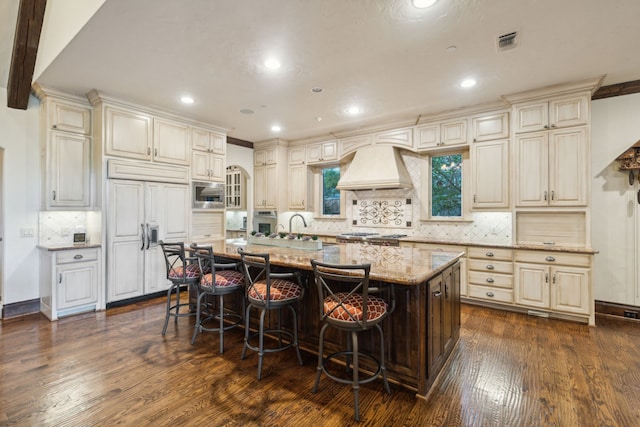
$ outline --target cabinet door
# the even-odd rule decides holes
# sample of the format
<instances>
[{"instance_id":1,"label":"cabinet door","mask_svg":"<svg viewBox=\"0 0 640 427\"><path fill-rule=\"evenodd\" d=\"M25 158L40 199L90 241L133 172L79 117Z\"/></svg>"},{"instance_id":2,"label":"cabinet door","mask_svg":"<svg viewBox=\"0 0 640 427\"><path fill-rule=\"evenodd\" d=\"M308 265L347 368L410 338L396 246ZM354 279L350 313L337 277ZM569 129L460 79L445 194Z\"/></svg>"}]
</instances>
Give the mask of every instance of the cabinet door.
<instances>
[{"instance_id":1,"label":"cabinet door","mask_svg":"<svg viewBox=\"0 0 640 427\"><path fill-rule=\"evenodd\" d=\"M189 128L185 125L179 123L161 119L154 119L154 127L153 140L154 138L153 160L158 162L181 165L189 165Z\"/></svg>"},{"instance_id":2,"label":"cabinet door","mask_svg":"<svg viewBox=\"0 0 640 427\"><path fill-rule=\"evenodd\" d=\"M195 129L195 128L191 130L191 146L192 150L207 152L211 152L210 134L208 131L200 129Z\"/></svg>"},{"instance_id":3,"label":"cabinet door","mask_svg":"<svg viewBox=\"0 0 640 427\"><path fill-rule=\"evenodd\" d=\"M565 98L554 100L549 102L549 128L557 128L573 126L584 125L587 123L588 115L588 107L590 100L587 95Z\"/></svg>"},{"instance_id":4,"label":"cabinet door","mask_svg":"<svg viewBox=\"0 0 640 427\"><path fill-rule=\"evenodd\" d=\"M443 123L441 126L441 145L447 145L445 146L466 144L468 140L467 137L467 119L463 120L459 120Z\"/></svg>"},{"instance_id":5,"label":"cabinet door","mask_svg":"<svg viewBox=\"0 0 640 427\"><path fill-rule=\"evenodd\" d=\"M587 206L589 176L588 172L587 153L588 147L586 141L586 128L580 127L549 132L549 205L554 206Z\"/></svg>"},{"instance_id":6,"label":"cabinet door","mask_svg":"<svg viewBox=\"0 0 640 427\"><path fill-rule=\"evenodd\" d=\"M516 303L522 305L540 308L549 308L550 297L549 284L549 267L533 264L515 263L515 295Z\"/></svg>"},{"instance_id":7,"label":"cabinet door","mask_svg":"<svg viewBox=\"0 0 640 427\"><path fill-rule=\"evenodd\" d=\"M276 164L277 162L277 147L270 147L265 149L255 150L254 153L254 166L260 166Z\"/></svg>"},{"instance_id":8,"label":"cabinet door","mask_svg":"<svg viewBox=\"0 0 640 427\"><path fill-rule=\"evenodd\" d=\"M530 134L516 136L516 147L517 151L516 168L516 202L517 206L548 206L548 132L539 132Z\"/></svg>"},{"instance_id":9,"label":"cabinet door","mask_svg":"<svg viewBox=\"0 0 640 427\"><path fill-rule=\"evenodd\" d=\"M528 104L514 106L514 119L515 133L519 133L537 131L547 129L549 120L548 115L548 102L537 102Z\"/></svg>"},{"instance_id":10,"label":"cabinet door","mask_svg":"<svg viewBox=\"0 0 640 427\"><path fill-rule=\"evenodd\" d=\"M444 293L443 300L443 310L442 325L444 345L444 353L448 353L452 349L455 342L454 337L454 302L455 294L454 285L453 268L448 268L442 273Z\"/></svg>"},{"instance_id":11,"label":"cabinet door","mask_svg":"<svg viewBox=\"0 0 640 427\"><path fill-rule=\"evenodd\" d=\"M90 164L91 154L91 139L87 137L57 132L51 132L50 136L49 181L50 188L48 194L47 207L90 207L90 180L91 168Z\"/></svg>"},{"instance_id":12,"label":"cabinet door","mask_svg":"<svg viewBox=\"0 0 640 427\"><path fill-rule=\"evenodd\" d=\"M320 144L321 152L321 156L320 161L332 161L338 159L338 150L337 141L331 141Z\"/></svg>"},{"instance_id":13,"label":"cabinet door","mask_svg":"<svg viewBox=\"0 0 640 427\"><path fill-rule=\"evenodd\" d=\"M62 103L55 101L50 104L50 124L52 129L89 135L91 130L91 110L82 106Z\"/></svg>"},{"instance_id":14,"label":"cabinet door","mask_svg":"<svg viewBox=\"0 0 640 427\"><path fill-rule=\"evenodd\" d=\"M289 149L289 165L300 165L305 164L306 158L306 152L305 147L295 147L297 148L293 148Z\"/></svg>"},{"instance_id":15,"label":"cabinet door","mask_svg":"<svg viewBox=\"0 0 640 427\"><path fill-rule=\"evenodd\" d=\"M416 129L417 135L417 150L431 148L437 147L440 143L440 124L430 124L428 125L421 126Z\"/></svg>"},{"instance_id":16,"label":"cabinet door","mask_svg":"<svg viewBox=\"0 0 640 427\"><path fill-rule=\"evenodd\" d=\"M226 174L225 161L225 157L213 154L209 155L210 179L211 181L224 182Z\"/></svg>"},{"instance_id":17,"label":"cabinet door","mask_svg":"<svg viewBox=\"0 0 640 427\"><path fill-rule=\"evenodd\" d=\"M265 167L265 208L275 209L277 208L278 194L278 184L277 169L277 165L270 165Z\"/></svg>"},{"instance_id":18,"label":"cabinet door","mask_svg":"<svg viewBox=\"0 0 640 427\"><path fill-rule=\"evenodd\" d=\"M142 227L145 223L144 210L144 183L132 181L109 180L108 237L108 281L107 286L109 302L143 295L144 265L144 255L142 237Z\"/></svg>"},{"instance_id":19,"label":"cabinet door","mask_svg":"<svg viewBox=\"0 0 640 427\"><path fill-rule=\"evenodd\" d=\"M552 291L551 298L551 308L555 310L572 313L591 315L589 287L589 270L580 268L568 267L556 267L551 270Z\"/></svg>"},{"instance_id":20,"label":"cabinet door","mask_svg":"<svg viewBox=\"0 0 640 427\"><path fill-rule=\"evenodd\" d=\"M507 138L509 137L509 116L507 112L502 114L485 116L472 118L473 142L479 142Z\"/></svg>"},{"instance_id":21,"label":"cabinet door","mask_svg":"<svg viewBox=\"0 0 640 427\"><path fill-rule=\"evenodd\" d=\"M264 208L266 204L266 197L267 199L266 190L266 167L254 167L254 206L257 208Z\"/></svg>"},{"instance_id":22,"label":"cabinet door","mask_svg":"<svg viewBox=\"0 0 640 427\"><path fill-rule=\"evenodd\" d=\"M477 143L472 146L472 151L471 155L472 165L473 208L496 208L509 206L508 191L508 178L509 174L508 161L508 140L501 141Z\"/></svg>"},{"instance_id":23,"label":"cabinet door","mask_svg":"<svg viewBox=\"0 0 640 427\"><path fill-rule=\"evenodd\" d=\"M111 107L105 107L106 127L106 141L105 154L110 155L143 160L151 160L152 133L151 130L151 117L140 113L133 112L115 109Z\"/></svg>"},{"instance_id":24,"label":"cabinet door","mask_svg":"<svg viewBox=\"0 0 640 427\"><path fill-rule=\"evenodd\" d=\"M289 208L293 210L305 210L308 202L307 197L307 166L303 164L291 166L289 168Z\"/></svg>"},{"instance_id":25,"label":"cabinet door","mask_svg":"<svg viewBox=\"0 0 640 427\"><path fill-rule=\"evenodd\" d=\"M218 154L222 155L226 154L226 148L227 136L221 133L211 132L210 135L210 141L211 153Z\"/></svg>"},{"instance_id":26,"label":"cabinet door","mask_svg":"<svg viewBox=\"0 0 640 427\"><path fill-rule=\"evenodd\" d=\"M67 264L57 267L58 287L58 310L60 310L97 303L98 274L99 269L97 262L83 262Z\"/></svg>"},{"instance_id":27,"label":"cabinet door","mask_svg":"<svg viewBox=\"0 0 640 427\"><path fill-rule=\"evenodd\" d=\"M442 323L443 319L443 301L444 297L443 290L443 282L442 275L440 275L428 282L428 289L429 293L427 297L429 309L428 318L428 325L429 345L427 358L428 360L428 370L427 374L429 378L436 372L443 363L445 351L444 346Z\"/></svg>"},{"instance_id":28,"label":"cabinet door","mask_svg":"<svg viewBox=\"0 0 640 427\"><path fill-rule=\"evenodd\" d=\"M211 173L209 161L209 154L205 152L197 151L193 151L192 156L191 169L192 179L196 180L205 181L209 181L210 179Z\"/></svg>"},{"instance_id":29,"label":"cabinet door","mask_svg":"<svg viewBox=\"0 0 640 427\"><path fill-rule=\"evenodd\" d=\"M164 200L164 204L163 208L165 213L164 222L160 224L162 228L161 235L164 239L174 241L186 239L188 233L190 205L189 200L189 196L190 192L188 186L176 184L163 184Z\"/></svg>"}]
</instances>

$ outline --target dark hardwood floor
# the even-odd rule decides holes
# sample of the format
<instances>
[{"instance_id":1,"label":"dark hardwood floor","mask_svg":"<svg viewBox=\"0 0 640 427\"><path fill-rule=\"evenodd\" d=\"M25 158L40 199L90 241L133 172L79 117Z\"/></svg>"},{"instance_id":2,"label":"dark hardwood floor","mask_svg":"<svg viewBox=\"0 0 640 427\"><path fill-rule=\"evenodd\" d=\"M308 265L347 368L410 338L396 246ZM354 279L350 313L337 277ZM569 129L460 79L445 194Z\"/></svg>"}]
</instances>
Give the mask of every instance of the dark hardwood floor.
<instances>
[{"instance_id":1,"label":"dark hardwood floor","mask_svg":"<svg viewBox=\"0 0 640 427\"><path fill-rule=\"evenodd\" d=\"M265 355L263 379L256 381L257 356L253 353L241 361L242 329L227 332L225 355L218 354L218 334L204 333L192 347L193 318L180 318L176 327L171 322L166 337L161 336L165 300L157 299L103 312L78 315L51 322L39 314L0 322L0 425L55 426L123 425L292 426L341 426L354 424L351 388L323 377L317 394L311 393L315 372L316 356L303 352L304 367L297 365L293 350ZM425 401L399 386L392 386L392 395L385 394L380 380L361 387L361 425L389 426L640 426L640 323L600 317L595 327L463 305L461 338L448 364Z\"/></svg>"}]
</instances>

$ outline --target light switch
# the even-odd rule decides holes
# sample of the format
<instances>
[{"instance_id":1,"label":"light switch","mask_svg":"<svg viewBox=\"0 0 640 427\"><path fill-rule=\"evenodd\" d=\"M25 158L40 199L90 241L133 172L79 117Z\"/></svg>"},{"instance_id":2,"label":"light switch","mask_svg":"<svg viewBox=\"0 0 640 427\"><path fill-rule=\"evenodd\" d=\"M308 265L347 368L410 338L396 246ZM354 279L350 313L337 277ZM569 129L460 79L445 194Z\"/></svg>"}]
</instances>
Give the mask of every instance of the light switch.
<instances>
[{"instance_id":1,"label":"light switch","mask_svg":"<svg viewBox=\"0 0 640 427\"><path fill-rule=\"evenodd\" d=\"M23 237L33 237L34 235L34 229L32 228L21 228L20 231L20 236Z\"/></svg>"}]
</instances>

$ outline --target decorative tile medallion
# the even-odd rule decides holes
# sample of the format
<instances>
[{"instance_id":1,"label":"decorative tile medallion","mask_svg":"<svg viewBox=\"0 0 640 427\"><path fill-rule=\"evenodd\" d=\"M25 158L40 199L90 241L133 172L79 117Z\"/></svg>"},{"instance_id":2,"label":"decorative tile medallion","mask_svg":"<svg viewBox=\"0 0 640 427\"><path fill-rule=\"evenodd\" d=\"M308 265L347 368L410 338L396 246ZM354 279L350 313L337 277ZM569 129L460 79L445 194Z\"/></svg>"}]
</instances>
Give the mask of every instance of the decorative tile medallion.
<instances>
[{"instance_id":1,"label":"decorative tile medallion","mask_svg":"<svg viewBox=\"0 0 640 427\"><path fill-rule=\"evenodd\" d=\"M352 209L352 225L357 226L382 227L411 227L412 219L412 208L411 199L406 199L391 198L387 199L363 200L353 200Z\"/></svg>"}]
</instances>

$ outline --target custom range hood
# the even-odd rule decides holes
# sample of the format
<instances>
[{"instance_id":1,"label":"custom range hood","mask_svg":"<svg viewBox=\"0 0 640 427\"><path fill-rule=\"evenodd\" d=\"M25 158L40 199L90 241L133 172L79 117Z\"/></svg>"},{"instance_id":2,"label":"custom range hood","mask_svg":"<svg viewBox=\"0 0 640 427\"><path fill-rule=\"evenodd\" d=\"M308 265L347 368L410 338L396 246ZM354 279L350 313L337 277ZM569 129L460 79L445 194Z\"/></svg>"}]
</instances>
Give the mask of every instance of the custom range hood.
<instances>
[{"instance_id":1,"label":"custom range hood","mask_svg":"<svg viewBox=\"0 0 640 427\"><path fill-rule=\"evenodd\" d=\"M340 179L336 187L338 190L361 190L384 189L408 189L412 187L412 182L404 163L398 150L392 146L382 145L373 145L363 147L358 149L352 161L344 175Z\"/></svg>"}]
</instances>

